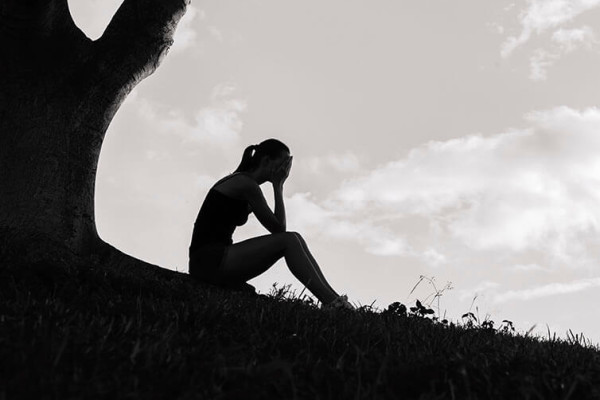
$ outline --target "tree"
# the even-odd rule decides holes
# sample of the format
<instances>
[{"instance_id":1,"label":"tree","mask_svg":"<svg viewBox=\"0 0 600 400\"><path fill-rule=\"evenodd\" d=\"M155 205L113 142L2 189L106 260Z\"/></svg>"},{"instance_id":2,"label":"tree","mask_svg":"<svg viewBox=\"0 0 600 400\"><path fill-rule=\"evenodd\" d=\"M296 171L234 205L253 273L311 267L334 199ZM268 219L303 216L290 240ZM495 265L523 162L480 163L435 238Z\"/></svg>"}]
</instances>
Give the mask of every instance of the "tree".
<instances>
[{"instance_id":1,"label":"tree","mask_svg":"<svg viewBox=\"0 0 600 400\"><path fill-rule=\"evenodd\" d=\"M106 262L133 261L100 239L96 229L94 211L94 187L99 154L107 128L124 99L137 83L155 71L172 44L174 31L190 0L124 0L101 37L93 42L77 28L70 15L67 0L1 0L0 10L0 241L8 251L30 259L59 259L99 257Z\"/></svg>"}]
</instances>

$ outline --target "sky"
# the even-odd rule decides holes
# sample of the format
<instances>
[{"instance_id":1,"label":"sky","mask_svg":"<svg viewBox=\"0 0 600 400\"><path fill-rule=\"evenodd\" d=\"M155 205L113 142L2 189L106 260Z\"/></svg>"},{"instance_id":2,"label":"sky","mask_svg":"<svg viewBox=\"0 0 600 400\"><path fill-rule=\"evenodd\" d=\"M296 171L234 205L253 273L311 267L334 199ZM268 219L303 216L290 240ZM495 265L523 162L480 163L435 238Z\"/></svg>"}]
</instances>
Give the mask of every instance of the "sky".
<instances>
[{"instance_id":1,"label":"sky","mask_svg":"<svg viewBox=\"0 0 600 400\"><path fill-rule=\"evenodd\" d=\"M101 238L131 255L166 268L187 272L187 252L196 215L211 184L236 169L244 148L273 136L289 144L295 163L285 187L288 229L302 234L332 286L358 304L383 308L395 300L411 305L450 285L439 300L440 312L455 321L468 311L495 321L511 320L519 331L548 336L549 330L564 338L569 330L600 343L600 323L592 306L600 302L600 80L597 75L600 63L600 0L445 1L339 0L228 0L193 2L178 26L173 47L156 72L139 84L124 102L108 130L100 158L96 186L96 221ZM120 4L119 0L70 0L73 19L89 38L97 40ZM301 292L302 286L281 262L251 282L263 294L276 282ZM234 241L269 233L251 216L248 223L235 232ZM267 184L262 189L272 205L272 192Z\"/></svg>"}]
</instances>

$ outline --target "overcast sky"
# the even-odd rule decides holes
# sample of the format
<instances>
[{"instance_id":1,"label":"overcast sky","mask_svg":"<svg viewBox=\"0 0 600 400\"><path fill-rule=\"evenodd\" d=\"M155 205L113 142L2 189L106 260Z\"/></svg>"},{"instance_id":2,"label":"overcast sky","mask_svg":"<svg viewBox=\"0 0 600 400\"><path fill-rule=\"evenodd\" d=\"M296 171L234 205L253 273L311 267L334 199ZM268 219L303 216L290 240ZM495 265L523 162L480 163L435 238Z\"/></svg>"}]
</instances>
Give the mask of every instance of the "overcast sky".
<instances>
[{"instance_id":1,"label":"overcast sky","mask_svg":"<svg viewBox=\"0 0 600 400\"><path fill-rule=\"evenodd\" d=\"M440 305L454 319L471 309L498 322L509 318L522 332L537 324L536 332L556 331L562 337L569 328L600 343L600 322L592 305L600 303L600 78L600 0L459 1L325 0L227 0L194 2L180 23L173 48L155 73L138 85L119 110L108 131L101 155L96 187L96 217L101 237L133 256L169 268L187 272L187 251L196 214L211 184L237 167L244 147L274 136L290 145L295 163L285 189L289 229L302 233L332 286L355 302L383 307L396 300L409 304L434 292L426 283L408 296L421 274L433 278L440 289L449 280L455 289L445 292ZM74 20L91 39L99 38L121 0L70 0ZM263 293L275 282L301 287L282 262L251 282ZM267 233L252 216L247 225L235 232L234 241ZM268 200L273 195L265 184Z\"/></svg>"}]
</instances>

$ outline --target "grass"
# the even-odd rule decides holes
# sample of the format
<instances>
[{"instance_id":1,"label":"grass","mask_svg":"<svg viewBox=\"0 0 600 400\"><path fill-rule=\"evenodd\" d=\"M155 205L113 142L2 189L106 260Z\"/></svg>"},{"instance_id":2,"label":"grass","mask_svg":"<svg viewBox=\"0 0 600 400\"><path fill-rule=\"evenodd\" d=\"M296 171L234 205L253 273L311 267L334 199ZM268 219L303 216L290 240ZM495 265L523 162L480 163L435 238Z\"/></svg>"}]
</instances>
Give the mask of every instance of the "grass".
<instances>
[{"instance_id":1,"label":"grass","mask_svg":"<svg viewBox=\"0 0 600 400\"><path fill-rule=\"evenodd\" d=\"M359 312L329 312L321 310L309 300L276 288L268 295L253 295L201 285L182 274L137 274L96 267L67 269L45 265L29 265L17 267L5 266L0 269L0 399L29 398L68 399L72 398L293 399L367 399L388 398L419 399L571 399L600 398L600 352L575 335L568 340L517 335L505 324L499 330L469 318L465 324L435 322L422 304L411 311L398 302L380 312L364 306Z\"/></svg>"}]
</instances>

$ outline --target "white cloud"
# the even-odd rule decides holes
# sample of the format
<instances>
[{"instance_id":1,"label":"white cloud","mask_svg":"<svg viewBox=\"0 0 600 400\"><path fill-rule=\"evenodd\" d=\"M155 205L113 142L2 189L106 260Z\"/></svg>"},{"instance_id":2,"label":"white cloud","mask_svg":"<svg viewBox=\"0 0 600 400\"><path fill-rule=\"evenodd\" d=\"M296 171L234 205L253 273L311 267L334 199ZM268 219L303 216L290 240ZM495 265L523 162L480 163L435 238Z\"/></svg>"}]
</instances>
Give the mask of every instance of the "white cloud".
<instances>
[{"instance_id":1,"label":"white cloud","mask_svg":"<svg viewBox=\"0 0 600 400\"><path fill-rule=\"evenodd\" d=\"M216 106L238 112L242 112L246 110L247 106L246 101L236 97L235 96L239 89L234 85L230 83L224 83L218 85L214 87L211 93L211 100Z\"/></svg>"},{"instance_id":2,"label":"white cloud","mask_svg":"<svg viewBox=\"0 0 600 400\"><path fill-rule=\"evenodd\" d=\"M422 219L421 225L431 225L430 231L421 235L422 242L427 242L438 236L446 240L456 240L472 250L514 252L539 251L558 262L584 258L591 254L583 237L593 237L600 232L600 127L600 110L596 108L579 111L566 107L559 107L550 110L531 113L526 116L529 127L486 137L473 135L451 140L430 142L411 151L405 158L382 165L362 177L345 181L328 203L328 208L342 210L359 218L375 219L384 216L388 225L408 217ZM402 238L408 233L401 228L394 231Z\"/></svg>"},{"instance_id":3,"label":"white cloud","mask_svg":"<svg viewBox=\"0 0 600 400\"><path fill-rule=\"evenodd\" d=\"M564 28L564 24L571 21L578 16L600 5L600 0L527 0L527 7L519 14L519 20L521 27L521 31L519 35L508 37L501 46L501 55L505 58L510 56L514 50L530 41L533 34L542 35L549 31L553 30L550 40L534 51L529 58L529 79L538 82L545 81L548 76L548 69L563 56L581 48L591 49L596 42L594 31L590 26L584 26L573 28Z\"/></svg>"},{"instance_id":4,"label":"white cloud","mask_svg":"<svg viewBox=\"0 0 600 400\"><path fill-rule=\"evenodd\" d=\"M398 256L408 254L409 250L404 239L398 234L377 224L374 224L367 220L356 222L342 217L338 217L321 227L324 233L333 238L351 241L355 241L362 245L367 252L375 255L384 256Z\"/></svg>"},{"instance_id":5,"label":"white cloud","mask_svg":"<svg viewBox=\"0 0 600 400\"><path fill-rule=\"evenodd\" d=\"M310 193L296 193L286 200L286 206L288 218L288 226L290 230L294 230L302 232L310 230L314 231L316 227L329 224L334 217L334 213L319 205L312 199Z\"/></svg>"},{"instance_id":6,"label":"white cloud","mask_svg":"<svg viewBox=\"0 0 600 400\"><path fill-rule=\"evenodd\" d=\"M589 26L576 29L560 29L555 31L552 36L552 41L557 45L552 50L548 50L541 48L536 49L530 59L530 79L537 81L543 81L547 79L547 69L551 66L562 56L576 50L581 47L591 48L592 44L596 42L593 30Z\"/></svg>"},{"instance_id":7,"label":"white cloud","mask_svg":"<svg viewBox=\"0 0 600 400\"><path fill-rule=\"evenodd\" d=\"M519 272L532 272L543 271L546 269L545 268L538 264L534 263L530 263L528 264L517 264L510 267L511 270Z\"/></svg>"},{"instance_id":8,"label":"white cloud","mask_svg":"<svg viewBox=\"0 0 600 400\"><path fill-rule=\"evenodd\" d=\"M191 47L195 44L198 35L194 29L193 24L196 19L203 20L205 16L204 12L191 5L187 7L186 12L179 22L173 38L174 42L171 51L175 53L181 52Z\"/></svg>"},{"instance_id":9,"label":"white cloud","mask_svg":"<svg viewBox=\"0 0 600 400\"><path fill-rule=\"evenodd\" d=\"M525 301L540 298L565 294L575 293L592 288L600 287L600 278L588 278L565 283L554 283L523 290L513 290L498 294L494 297L493 301L496 303L503 303L516 300Z\"/></svg>"},{"instance_id":10,"label":"white cloud","mask_svg":"<svg viewBox=\"0 0 600 400\"><path fill-rule=\"evenodd\" d=\"M428 248L422 255L423 260L428 264L437 267L447 263L447 260L446 256L438 252L436 249L432 248Z\"/></svg>"},{"instance_id":11,"label":"white cloud","mask_svg":"<svg viewBox=\"0 0 600 400\"><path fill-rule=\"evenodd\" d=\"M554 32L552 36L552 40L560 45L563 50L567 52L573 51L580 46L584 45L589 47L595 40L595 35L593 29L587 26L575 29L559 29Z\"/></svg>"},{"instance_id":12,"label":"white cloud","mask_svg":"<svg viewBox=\"0 0 600 400\"><path fill-rule=\"evenodd\" d=\"M227 143L237 141L243 126L243 123L239 115L239 111L235 109L221 108L216 108L205 108L199 111L196 117L196 124L190 137L202 139L207 139L212 142Z\"/></svg>"},{"instance_id":13,"label":"white cloud","mask_svg":"<svg viewBox=\"0 0 600 400\"><path fill-rule=\"evenodd\" d=\"M303 161L309 171L315 174L320 174L324 172L327 167L337 172L344 173L353 173L359 171L361 167L361 162L359 157L353 152L348 151L344 153L330 153L324 156L316 156L310 157Z\"/></svg>"},{"instance_id":14,"label":"white cloud","mask_svg":"<svg viewBox=\"0 0 600 400\"><path fill-rule=\"evenodd\" d=\"M355 154L350 152L347 152L343 154L333 154L328 157L328 161L331 166L335 169L341 172L354 172L360 170L360 162L358 158Z\"/></svg>"},{"instance_id":15,"label":"white cloud","mask_svg":"<svg viewBox=\"0 0 600 400\"><path fill-rule=\"evenodd\" d=\"M181 136L186 141L215 144L222 146L231 146L239 140L243 125L241 114L245 111L247 106L245 100L235 96L237 89L232 84L222 84L215 87L212 92L210 106L202 108L196 112L192 119L188 118L181 110L165 107L151 102L134 94L128 98L127 104L132 104L143 119L156 130L163 133Z\"/></svg>"},{"instance_id":16,"label":"white cloud","mask_svg":"<svg viewBox=\"0 0 600 400\"><path fill-rule=\"evenodd\" d=\"M559 55L555 53L551 53L546 50L542 49L537 49L533 54L530 60L530 72L529 79L536 81L543 81L547 79L547 70L559 57Z\"/></svg>"},{"instance_id":17,"label":"white cloud","mask_svg":"<svg viewBox=\"0 0 600 400\"><path fill-rule=\"evenodd\" d=\"M495 33L500 35L504 34L505 30L504 26L500 24L495 22L490 22L492 23L487 23L487 25L488 29Z\"/></svg>"},{"instance_id":18,"label":"white cloud","mask_svg":"<svg viewBox=\"0 0 600 400\"><path fill-rule=\"evenodd\" d=\"M211 99L214 101L225 101L235 93L236 88L233 84L229 83L223 83L214 87L211 93Z\"/></svg>"},{"instance_id":19,"label":"white cloud","mask_svg":"<svg viewBox=\"0 0 600 400\"><path fill-rule=\"evenodd\" d=\"M600 5L600 0L527 0L527 7L519 16L519 20L521 27L521 33L517 36L509 36L502 45L501 53L503 57L507 57L518 47L528 42L534 33L539 35L550 29L558 27L563 24L572 20L579 15Z\"/></svg>"},{"instance_id":20,"label":"white cloud","mask_svg":"<svg viewBox=\"0 0 600 400\"><path fill-rule=\"evenodd\" d=\"M321 205L311 198L310 193L297 193L285 200L288 211L288 228L309 235L318 235L338 240L357 242L369 253L382 256L407 255L410 251L404 239L398 234L393 231L366 219L355 221L349 216Z\"/></svg>"}]
</instances>

